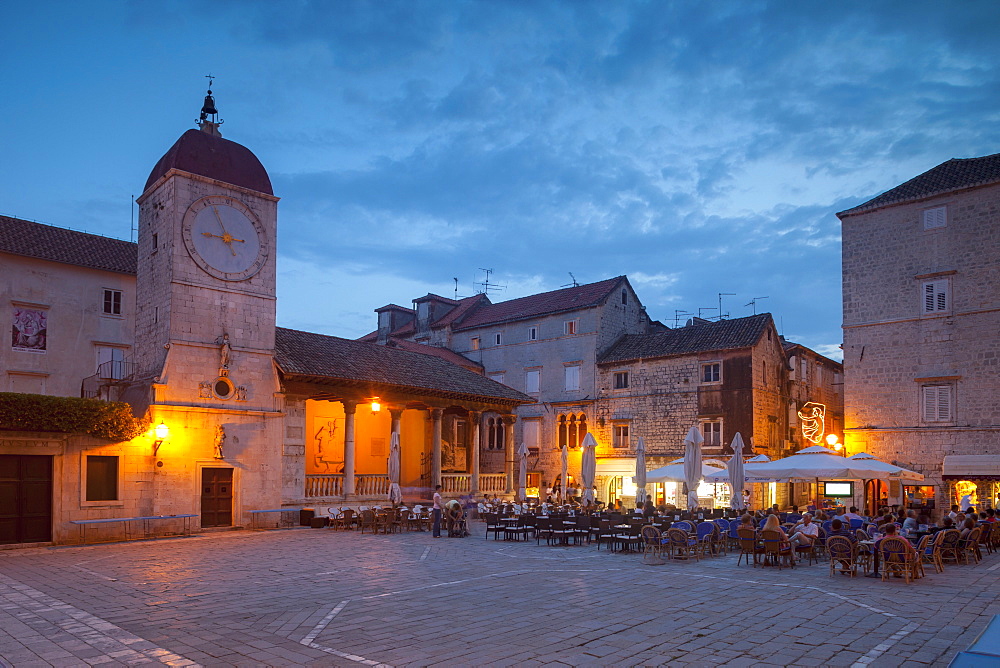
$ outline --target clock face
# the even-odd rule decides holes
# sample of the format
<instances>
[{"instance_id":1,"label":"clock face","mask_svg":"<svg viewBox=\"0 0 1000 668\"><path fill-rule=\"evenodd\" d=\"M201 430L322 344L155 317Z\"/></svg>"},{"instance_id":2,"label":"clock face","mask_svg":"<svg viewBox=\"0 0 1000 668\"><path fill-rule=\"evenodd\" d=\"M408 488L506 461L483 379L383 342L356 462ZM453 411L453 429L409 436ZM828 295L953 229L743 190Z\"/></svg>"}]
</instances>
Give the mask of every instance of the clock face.
<instances>
[{"instance_id":1,"label":"clock face","mask_svg":"<svg viewBox=\"0 0 1000 668\"><path fill-rule=\"evenodd\" d=\"M236 198L224 196L207 196L193 203L185 214L183 224L183 239L188 252L199 267L212 276L226 281L238 281L250 278L262 268L268 257L266 232L252 211Z\"/></svg>"}]
</instances>

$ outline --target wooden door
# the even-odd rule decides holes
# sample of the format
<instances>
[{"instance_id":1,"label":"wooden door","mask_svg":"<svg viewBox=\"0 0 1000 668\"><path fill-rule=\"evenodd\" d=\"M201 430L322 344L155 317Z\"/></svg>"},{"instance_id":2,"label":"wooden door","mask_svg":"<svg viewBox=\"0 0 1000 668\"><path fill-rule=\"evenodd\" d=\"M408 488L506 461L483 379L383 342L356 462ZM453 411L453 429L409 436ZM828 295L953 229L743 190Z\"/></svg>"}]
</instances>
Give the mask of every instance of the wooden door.
<instances>
[{"instance_id":1,"label":"wooden door","mask_svg":"<svg viewBox=\"0 0 1000 668\"><path fill-rule=\"evenodd\" d=\"M233 479L233 468L209 468L202 468L201 521L201 527L232 526Z\"/></svg>"},{"instance_id":2,"label":"wooden door","mask_svg":"<svg viewBox=\"0 0 1000 668\"><path fill-rule=\"evenodd\" d=\"M0 455L0 544L42 542L51 542L52 510L52 457L47 455Z\"/></svg>"}]
</instances>

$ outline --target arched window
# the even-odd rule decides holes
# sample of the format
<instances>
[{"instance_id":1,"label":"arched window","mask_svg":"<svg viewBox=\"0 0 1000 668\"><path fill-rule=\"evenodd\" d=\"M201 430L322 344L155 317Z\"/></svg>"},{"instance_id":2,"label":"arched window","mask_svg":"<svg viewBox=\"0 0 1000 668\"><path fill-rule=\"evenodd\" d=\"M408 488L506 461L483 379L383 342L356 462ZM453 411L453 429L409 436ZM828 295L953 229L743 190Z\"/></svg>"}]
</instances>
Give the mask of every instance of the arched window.
<instances>
[{"instance_id":1,"label":"arched window","mask_svg":"<svg viewBox=\"0 0 1000 668\"><path fill-rule=\"evenodd\" d=\"M587 432L587 426L586 415L582 413L580 414L568 414L560 415L558 419L558 437L557 448L561 449L562 445L567 445L571 448L581 447L584 438Z\"/></svg>"},{"instance_id":2,"label":"arched window","mask_svg":"<svg viewBox=\"0 0 1000 668\"><path fill-rule=\"evenodd\" d=\"M489 417L486 425L487 437L487 450L501 450L505 448L504 429L504 425L501 417Z\"/></svg>"}]
</instances>

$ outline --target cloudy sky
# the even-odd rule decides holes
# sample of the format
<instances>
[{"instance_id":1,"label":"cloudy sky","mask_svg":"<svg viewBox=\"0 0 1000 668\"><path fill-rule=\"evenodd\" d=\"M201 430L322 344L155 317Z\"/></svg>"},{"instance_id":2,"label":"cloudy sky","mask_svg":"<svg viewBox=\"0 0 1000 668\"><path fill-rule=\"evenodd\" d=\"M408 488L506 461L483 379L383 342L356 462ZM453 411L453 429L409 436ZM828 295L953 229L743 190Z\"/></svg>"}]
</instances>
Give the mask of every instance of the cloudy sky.
<instances>
[{"instance_id":1,"label":"cloudy sky","mask_svg":"<svg viewBox=\"0 0 1000 668\"><path fill-rule=\"evenodd\" d=\"M375 328L374 308L431 293L473 295L487 267L503 290L489 295L496 301L585 282L627 273L651 316L673 326L679 312L718 316L719 292L730 318L763 311L772 311L783 335L839 358L841 313L839 224L835 215L946 160L1000 152L1000 2L602 2L324 1L74 2L6 3L0 11L0 80L5 100L0 106L0 213L125 239L131 235L131 198L138 195L154 162L197 117L209 72L218 77L214 88L226 137L253 149L271 175L279 205L279 325L353 338Z\"/></svg>"}]
</instances>

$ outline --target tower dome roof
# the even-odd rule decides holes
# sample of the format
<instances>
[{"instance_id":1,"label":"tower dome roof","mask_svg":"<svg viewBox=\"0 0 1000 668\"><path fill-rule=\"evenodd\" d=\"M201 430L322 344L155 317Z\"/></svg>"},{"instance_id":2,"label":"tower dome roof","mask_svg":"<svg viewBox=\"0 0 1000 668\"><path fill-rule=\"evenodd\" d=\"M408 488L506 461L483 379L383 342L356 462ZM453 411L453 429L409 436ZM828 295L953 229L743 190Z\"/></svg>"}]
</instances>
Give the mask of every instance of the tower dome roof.
<instances>
[{"instance_id":1,"label":"tower dome roof","mask_svg":"<svg viewBox=\"0 0 1000 668\"><path fill-rule=\"evenodd\" d=\"M161 177L172 169L177 169L267 194L274 195L268 174L259 160L249 149L237 143L198 129L190 129L183 134L160 159L153 168L144 187L144 192Z\"/></svg>"}]
</instances>

